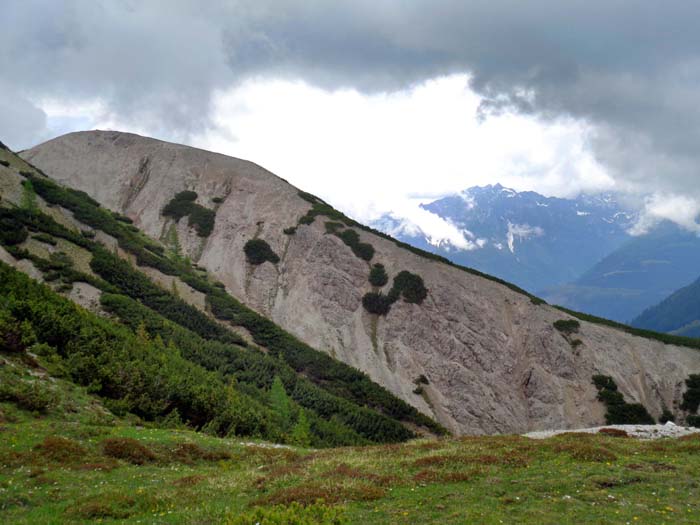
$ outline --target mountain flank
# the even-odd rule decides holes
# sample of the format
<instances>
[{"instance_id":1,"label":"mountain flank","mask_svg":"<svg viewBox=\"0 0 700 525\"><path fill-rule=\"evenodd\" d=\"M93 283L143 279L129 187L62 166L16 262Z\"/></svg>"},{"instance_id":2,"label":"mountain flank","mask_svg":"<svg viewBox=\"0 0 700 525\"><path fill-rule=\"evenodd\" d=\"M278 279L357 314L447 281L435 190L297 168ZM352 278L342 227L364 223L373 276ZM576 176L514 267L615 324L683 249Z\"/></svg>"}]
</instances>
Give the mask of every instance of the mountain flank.
<instances>
[{"instance_id":1,"label":"mountain flank","mask_svg":"<svg viewBox=\"0 0 700 525\"><path fill-rule=\"evenodd\" d=\"M700 353L688 347L668 345L597 323L582 321L575 336L563 335L554 325L571 316L542 303L518 288L441 261L354 223L319 199L305 193L253 163L187 147L125 133L96 131L65 135L24 152L23 157L59 181L86 192L92 198L126 218L152 238L161 240L171 251L209 271L232 296L311 346L363 371L394 394L456 433L496 433L602 424L605 411L591 378L598 374L612 377L627 401L642 403L655 418L666 409L678 410L686 377L700 370ZM362 304L369 293L394 299L385 315L371 314ZM383 288L367 279L374 264L382 264L388 279ZM418 293L396 288L398 275L409 273ZM208 300L209 308L222 319L236 317L225 307ZM172 215L163 211L175 201L182 207ZM214 211L213 217L199 208Z\"/></svg>"}]
</instances>

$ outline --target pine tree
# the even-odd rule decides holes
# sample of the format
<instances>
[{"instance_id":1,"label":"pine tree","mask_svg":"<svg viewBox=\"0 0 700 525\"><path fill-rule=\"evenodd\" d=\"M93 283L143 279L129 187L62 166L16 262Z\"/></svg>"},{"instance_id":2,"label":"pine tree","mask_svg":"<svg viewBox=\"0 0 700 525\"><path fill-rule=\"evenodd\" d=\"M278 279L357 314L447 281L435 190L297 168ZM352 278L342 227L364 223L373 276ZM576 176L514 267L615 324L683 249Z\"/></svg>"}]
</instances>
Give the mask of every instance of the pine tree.
<instances>
[{"instance_id":1,"label":"pine tree","mask_svg":"<svg viewBox=\"0 0 700 525\"><path fill-rule=\"evenodd\" d=\"M279 376L275 376L269 394L271 407L277 417L280 428L280 432L284 434L288 433L292 425L291 401L287 394L283 384Z\"/></svg>"},{"instance_id":2,"label":"pine tree","mask_svg":"<svg viewBox=\"0 0 700 525\"><path fill-rule=\"evenodd\" d=\"M302 447L309 447L311 444L311 430L309 422L304 409L300 409L297 421L291 433L290 440L291 443Z\"/></svg>"},{"instance_id":3,"label":"pine tree","mask_svg":"<svg viewBox=\"0 0 700 525\"><path fill-rule=\"evenodd\" d=\"M36 193L31 181L26 179L22 184L23 188L21 203L21 208L22 208L33 213L39 212Z\"/></svg>"}]
</instances>

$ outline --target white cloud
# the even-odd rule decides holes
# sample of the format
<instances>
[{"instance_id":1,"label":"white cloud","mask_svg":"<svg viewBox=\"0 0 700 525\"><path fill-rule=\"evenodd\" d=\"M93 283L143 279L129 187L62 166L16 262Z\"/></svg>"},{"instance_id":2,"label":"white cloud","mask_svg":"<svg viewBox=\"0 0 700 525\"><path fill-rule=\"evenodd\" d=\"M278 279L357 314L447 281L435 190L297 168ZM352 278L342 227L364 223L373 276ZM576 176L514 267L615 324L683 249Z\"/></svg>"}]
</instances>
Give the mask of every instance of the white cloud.
<instances>
[{"instance_id":1,"label":"white cloud","mask_svg":"<svg viewBox=\"0 0 700 525\"><path fill-rule=\"evenodd\" d=\"M619 185L593 157L588 140L596 131L583 121L570 119L546 120L507 112L480 120L479 107L483 99L469 89L467 75L454 75L430 80L403 91L367 95L351 89L329 91L298 81L258 78L216 93L211 108L212 127L188 140L191 145L251 160L306 190L315 193L358 220L369 222L388 212L425 232L434 244L446 242L464 249L478 248L480 244L464 231L417 206L448 193L458 194L467 187L499 182L517 190L533 190L548 195L570 197L583 192L624 190L633 192L654 191L654 186ZM56 99L34 101L46 113L49 127L64 132L72 125L102 129L116 129L149 135L158 133L146 124L122 119L100 100L85 100L78 106ZM700 206L694 198L660 192L646 201L646 212L634 232L643 233L664 217L696 232L700 228L695 221Z\"/></svg>"},{"instance_id":2,"label":"white cloud","mask_svg":"<svg viewBox=\"0 0 700 525\"><path fill-rule=\"evenodd\" d=\"M673 194L653 194L645 199L645 205L639 220L629 232L634 235L641 235L646 233L657 224L663 220L668 220L677 224L690 231L700 234L700 224L697 222L700 217L700 203L695 199L688 196Z\"/></svg>"},{"instance_id":3,"label":"white cloud","mask_svg":"<svg viewBox=\"0 0 700 525\"><path fill-rule=\"evenodd\" d=\"M214 97L213 112L216 127L194 138L196 146L255 161L300 187L317 194L359 220L370 221L387 212L421 223L421 228L436 239L448 239L455 245L468 242L456 227L438 222L416 206L418 202L462 190L473 185L501 182L517 189L533 189L550 195L571 196L583 190L610 190L615 184L597 164L586 148L588 130L584 123L566 119L546 122L525 116L507 113L480 121L478 111L482 99L469 89L467 75L454 75L430 80L405 91L367 95L351 90L326 91L301 82L263 79L251 80L234 89L220 92Z\"/></svg>"}]
</instances>

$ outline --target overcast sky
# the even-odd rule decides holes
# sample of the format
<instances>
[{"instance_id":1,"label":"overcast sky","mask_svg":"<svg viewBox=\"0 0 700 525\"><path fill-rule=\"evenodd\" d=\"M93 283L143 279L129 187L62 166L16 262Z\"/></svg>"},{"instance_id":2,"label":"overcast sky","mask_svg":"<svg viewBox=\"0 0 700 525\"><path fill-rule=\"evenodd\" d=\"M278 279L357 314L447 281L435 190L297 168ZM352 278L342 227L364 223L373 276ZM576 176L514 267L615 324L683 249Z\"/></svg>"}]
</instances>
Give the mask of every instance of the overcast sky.
<instances>
[{"instance_id":1,"label":"overcast sky","mask_svg":"<svg viewBox=\"0 0 700 525\"><path fill-rule=\"evenodd\" d=\"M700 198L700 2L608 0L451 1L431 0L264 0L208 2L181 0L3 0L0 39L0 140L19 150L66 132L93 128L131 131L248 158L365 221L389 210L428 223L414 204L477 184L497 183L564 197L583 191L621 191L637 196L647 209L643 227L664 216L699 232Z\"/></svg>"}]
</instances>

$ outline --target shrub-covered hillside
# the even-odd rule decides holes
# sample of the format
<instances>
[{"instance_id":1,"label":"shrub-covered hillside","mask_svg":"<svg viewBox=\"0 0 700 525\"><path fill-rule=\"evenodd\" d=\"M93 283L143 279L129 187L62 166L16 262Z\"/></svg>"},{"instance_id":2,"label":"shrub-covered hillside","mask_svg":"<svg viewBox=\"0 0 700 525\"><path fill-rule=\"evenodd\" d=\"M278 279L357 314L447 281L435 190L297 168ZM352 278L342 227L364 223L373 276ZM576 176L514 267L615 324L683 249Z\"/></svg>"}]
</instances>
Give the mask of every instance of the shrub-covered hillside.
<instances>
[{"instance_id":1,"label":"shrub-covered hillside","mask_svg":"<svg viewBox=\"0 0 700 525\"><path fill-rule=\"evenodd\" d=\"M218 435L249 435L284 442L326 446L402 441L414 436L405 423L412 423L436 433L444 432L437 424L374 383L366 375L302 343L227 294L221 286L181 257L167 254L161 245L141 234L126 218L106 210L84 193L62 187L5 150L2 155L9 158L8 166L0 167L0 174L9 183L16 179L21 181L21 198L0 200L1 244L14 259L30 261L50 286L38 284L8 266L3 266L0 296L4 301L4 327L11 327L23 343L21 352L36 344L51 355L66 378L100 396L115 414L136 416L148 422L174 421ZM210 314L181 298L176 287L167 291L138 269L146 265L185 284L205 297ZM98 290L102 310L114 316L107 320L80 308L55 293L68 292L82 282ZM121 248L119 254L96 241L97 230L109 234ZM246 328L260 349L214 318ZM70 211L82 228L58 220L61 209Z\"/></svg>"}]
</instances>

